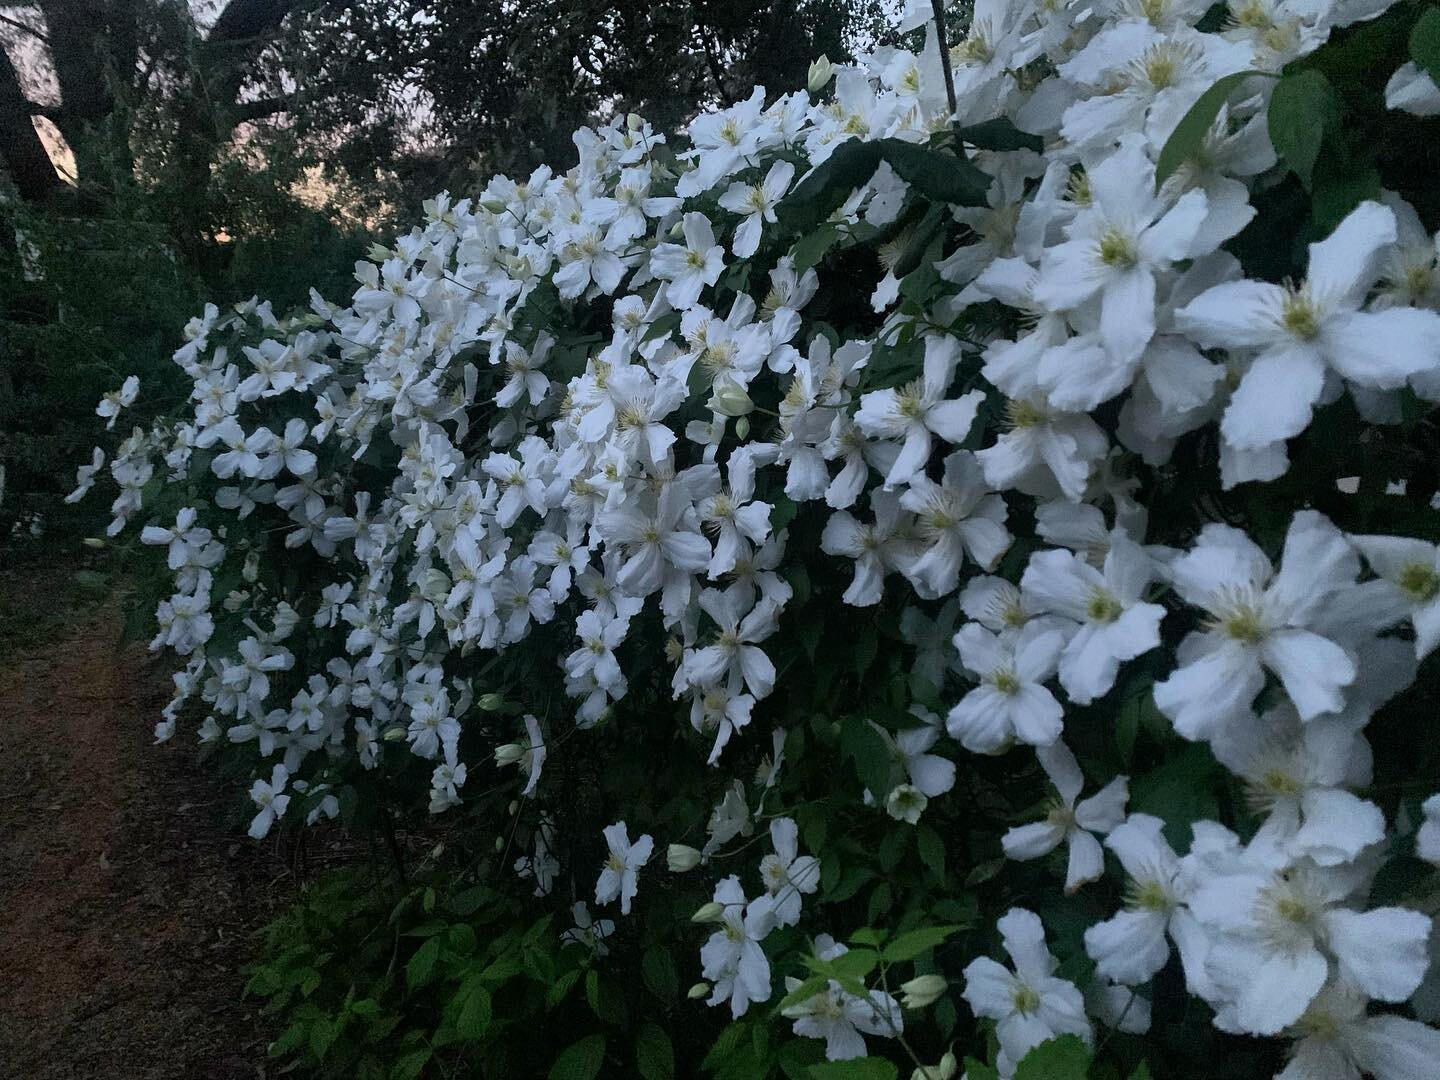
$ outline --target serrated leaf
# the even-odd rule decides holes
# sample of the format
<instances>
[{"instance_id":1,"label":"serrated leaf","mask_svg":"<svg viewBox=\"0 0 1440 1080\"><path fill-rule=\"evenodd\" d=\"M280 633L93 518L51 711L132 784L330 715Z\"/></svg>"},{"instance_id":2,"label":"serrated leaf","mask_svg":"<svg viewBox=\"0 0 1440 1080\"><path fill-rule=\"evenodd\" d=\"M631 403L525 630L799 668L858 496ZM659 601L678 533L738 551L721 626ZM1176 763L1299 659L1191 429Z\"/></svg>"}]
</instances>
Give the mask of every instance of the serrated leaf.
<instances>
[{"instance_id":1,"label":"serrated leaf","mask_svg":"<svg viewBox=\"0 0 1440 1080\"><path fill-rule=\"evenodd\" d=\"M737 1047L746 1029L745 1025L741 1023L732 1023L721 1031L702 1062L702 1068L713 1069L731 1055Z\"/></svg>"},{"instance_id":2,"label":"serrated leaf","mask_svg":"<svg viewBox=\"0 0 1440 1080\"><path fill-rule=\"evenodd\" d=\"M432 976L440 948L440 939L433 937L424 942L406 964L406 985L412 990L426 984Z\"/></svg>"},{"instance_id":3,"label":"serrated leaf","mask_svg":"<svg viewBox=\"0 0 1440 1080\"><path fill-rule=\"evenodd\" d=\"M1031 1050L1017 1065L1013 1080L1086 1080L1091 1058L1091 1051L1078 1036L1067 1034L1055 1039L1048 1040Z\"/></svg>"},{"instance_id":4,"label":"serrated leaf","mask_svg":"<svg viewBox=\"0 0 1440 1080\"><path fill-rule=\"evenodd\" d=\"M948 925L947 926L927 927L912 930L900 935L883 950L883 958L888 963L899 963L911 960L923 952L942 944L947 938L961 930L960 926Z\"/></svg>"},{"instance_id":5,"label":"serrated leaf","mask_svg":"<svg viewBox=\"0 0 1440 1080\"><path fill-rule=\"evenodd\" d=\"M557 1004L565 998L579 981L581 973L580 969L572 969L561 974L547 990L546 999L548 1005L553 1006Z\"/></svg>"},{"instance_id":6,"label":"serrated leaf","mask_svg":"<svg viewBox=\"0 0 1440 1080\"><path fill-rule=\"evenodd\" d=\"M605 1039L603 1035L596 1034L585 1037L566 1048L555 1061L548 1074L549 1080L592 1080L599 1073L604 1061Z\"/></svg>"},{"instance_id":7,"label":"serrated leaf","mask_svg":"<svg viewBox=\"0 0 1440 1080\"><path fill-rule=\"evenodd\" d=\"M1249 78L1258 76L1275 77L1270 72L1242 71L1222 77L1200 96L1176 126L1163 147L1156 164L1156 189L1185 162L1197 154L1221 109L1233 93Z\"/></svg>"},{"instance_id":8,"label":"serrated leaf","mask_svg":"<svg viewBox=\"0 0 1440 1080\"><path fill-rule=\"evenodd\" d=\"M432 1052L428 1047L408 1053L397 1061L392 1068L390 1075L391 1080L415 1080L420 1074L432 1056Z\"/></svg>"},{"instance_id":9,"label":"serrated leaf","mask_svg":"<svg viewBox=\"0 0 1440 1080\"><path fill-rule=\"evenodd\" d=\"M1283 77L1275 88L1267 112L1269 136L1276 151L1308 189L1311 184L1315 165L1327 135L1339 126L1342 108L1338 95L1326 77L1316 69L1306 69Z\"/></svg>"},{"instance_id":10,"label":"serrated leaf","mask_svg":"<svg viewBox=\"0 0 1440 1080\"><path fill-rule=\"evenodd\" d=\"M674 1073L674 1051L669 1036L653 1022L646 1021L640 1028L636 1040L637 1068L643 1080L672 1080Z\"/></svg>"},{"instance_id":11,"label":"serrated leaf","mask_svg":"<svg viewBox=\"0 0 1440 1080\"><path fill-rule=\"evenodd\" d=\"M456 1031L460 1038L468 1040L477 1040L483 1037L489 1026L492 1015L492 1003L490 993L482 987L476 985L467 996L456 1020Z\"/></svg>"},{"instance_id":12,"label":"serrated leaf","mask_svg":"<svg viewBox=\"0 0 1440 1080\"><path fill-rule=\"evenodd\" d=\"M678 977L669 951L659 947L651 947L642 954L642 976L646 986L655 996L668 1003L674 1001L678 993Z\"/></svg>"}]
</instances>

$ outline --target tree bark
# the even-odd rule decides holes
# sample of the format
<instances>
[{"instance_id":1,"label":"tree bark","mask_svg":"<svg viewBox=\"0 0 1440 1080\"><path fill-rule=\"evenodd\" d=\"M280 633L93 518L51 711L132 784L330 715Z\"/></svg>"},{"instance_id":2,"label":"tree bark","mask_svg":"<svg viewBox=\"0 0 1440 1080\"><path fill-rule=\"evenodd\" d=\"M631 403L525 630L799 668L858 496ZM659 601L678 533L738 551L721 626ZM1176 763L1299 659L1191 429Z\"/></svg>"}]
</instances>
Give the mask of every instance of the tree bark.
<instances>
[{"instance_id":1,"label":"tree bark","mask_svg":"<svg viewBox=\"0 0 1440 1080\"><path fill-rule=\"evenodd\" d=\"M32 121L28 101L23 94L16 71L6 51L0 47L0 154L13 178L21 198L28 202L44 201L65 186L55 169Z\"/></svg>"}]
</instances>

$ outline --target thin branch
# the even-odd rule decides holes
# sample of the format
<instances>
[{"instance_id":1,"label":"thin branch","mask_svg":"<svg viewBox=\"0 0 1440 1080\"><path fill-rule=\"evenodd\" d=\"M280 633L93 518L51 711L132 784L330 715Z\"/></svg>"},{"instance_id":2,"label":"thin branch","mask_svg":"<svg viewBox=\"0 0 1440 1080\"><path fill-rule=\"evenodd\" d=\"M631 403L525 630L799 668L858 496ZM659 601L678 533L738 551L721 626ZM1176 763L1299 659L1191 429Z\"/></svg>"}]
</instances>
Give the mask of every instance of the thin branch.
<instances>
[{"instance_id":1,"label":"thin branch","mask_svg":"<svg viewBox=\"0 0 1440 1080\"><path fill-rule=\"evenodd\" d=\"M22 31L32 36L39 41L48 45L49 39L45 33L28 24L0 13L0 22Z\"/></svg>"},{"instance_id":2,"label":"thin branch","mask_svg":"<svg viewBox=\"0 0 1440 1080\"><path fill-rule=\"evenodd\" d=\"M735 100L726 89L719 59L715 54L710 38L706 31L706 24L700 17L700 13L696 10L696 30L711 74L722 102L727 107L734 104Z\"/></svg>"},{"instance_id":3,"label":"thin branch","mask_svg":"<svg viewBox=\"0 0 1440 1080\"><path fill-rule=\"evenodd\" d=\"M58 124L63 114L62 106L55 105L46 105L26 99L25 111L31 116L40 116Z\"/></svg>"},{"instance_id":4,"label":"thin branch","mask_svg":"<svg viewBox=\"0 0 1440 1080\"><path fill-rule=\"evenodd\" d=\"M284 95L237 103L231 115L237 123L249 122L269 117L288 110L293 100L293 96Z\"/></svg>"},{"instance_id":5,"label":"thin branch","mask_svg":"<svg viewBox=\"0 0 1440 1080\"><path fill-rule=\"evenodd\" d=\"M956 120L958 108L951 65L951 61L943 14L944 0L931 0L933 13L937 34L937 41L952 123Z\"/></svg>"}]
</instances>

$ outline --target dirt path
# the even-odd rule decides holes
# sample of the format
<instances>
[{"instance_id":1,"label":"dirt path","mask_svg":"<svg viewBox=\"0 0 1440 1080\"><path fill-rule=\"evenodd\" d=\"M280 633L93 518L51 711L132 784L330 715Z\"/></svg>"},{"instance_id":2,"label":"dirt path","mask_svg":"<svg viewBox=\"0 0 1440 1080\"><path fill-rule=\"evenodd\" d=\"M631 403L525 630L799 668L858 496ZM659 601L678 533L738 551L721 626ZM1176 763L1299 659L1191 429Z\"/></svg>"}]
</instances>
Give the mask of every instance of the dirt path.
<instances>
[{"instance_id":1,"label":"dirt path","mask_svg":"<svg viewBox=\"0 0 1440 1080\"><path fill-rule=\"evenodd\" d=\"M29 652L16 649L0 671L0 1077L9 1080L211 1080L264 1077L265 1039L250 1003L240 1001L240 966L249 957L255 931L289 883L284 864L222 821L226 789L195 763L191 744L154 747L149 731L167 694L167 682L147 669L144 649L122 649L118 643L118 618L112 606L83 615L66 637Z\"/></svg>"}]
</instances>

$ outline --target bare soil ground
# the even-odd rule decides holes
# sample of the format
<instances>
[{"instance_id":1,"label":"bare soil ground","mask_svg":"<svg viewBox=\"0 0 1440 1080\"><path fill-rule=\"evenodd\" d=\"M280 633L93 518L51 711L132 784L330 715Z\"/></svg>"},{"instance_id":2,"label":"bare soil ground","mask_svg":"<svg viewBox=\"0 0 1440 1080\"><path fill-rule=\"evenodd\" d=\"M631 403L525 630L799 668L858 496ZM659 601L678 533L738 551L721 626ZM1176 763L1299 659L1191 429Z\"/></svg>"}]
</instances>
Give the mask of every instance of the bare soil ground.
<instances>
[{"instance_id":1,"label":"bare soil ground","mask_svg":"<svg viewBox=\"0 0 1440 1080\"><path fill-rule=\"evenodd\" d=\"M69 629L36 646L12 639L0 664L0 1078L10 1080L252 1080L265 1077L265 1034L253 1004L242 1000L240 967L253 952L255 931L290 892L290 874L273 849L254 844L224 819L226 791L194 758L192 744L152 745L152 726L167 696L168 681L148 668L144 647L121 647L117 607L109 603L69 619ZM7 573L0 589L45 589L44 581L21 582Z\"/></svg>"}]
</instances>

